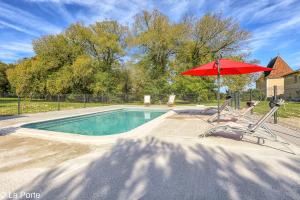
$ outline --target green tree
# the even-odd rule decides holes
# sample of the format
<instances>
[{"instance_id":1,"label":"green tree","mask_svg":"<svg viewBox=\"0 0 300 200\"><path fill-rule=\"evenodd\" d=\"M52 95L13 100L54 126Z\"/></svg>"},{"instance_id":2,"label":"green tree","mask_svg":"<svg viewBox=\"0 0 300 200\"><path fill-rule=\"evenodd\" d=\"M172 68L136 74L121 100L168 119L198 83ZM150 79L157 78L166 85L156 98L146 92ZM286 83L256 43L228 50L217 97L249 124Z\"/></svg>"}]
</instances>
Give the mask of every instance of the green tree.
<instances>
[{"instance_id":1,"label":"green tree","mask_svg":"<svg viewBox=\"0 0 300 200\"><path fill-rule=\"evenodd\" d=\"M215 58L216 55L221 52L225 55L230 55L238 53L243 48L250 36L250 33L242 29L237 22L236 22L231 18L224 18L220 15L212 14L205 14L202 18L198 19L191 17L186 17L183 22L186 23L189 28L188 39L185 44L187 47L181 49L185 52L180 52L183 56L187 63L191 63L193 66L205 63Z\"/></svg>"},{"instance_id":2,"label":"green tree","mask_svg":"<svg viewBox=\"0 0 300 200\"><path fill-rule=\"evenodd\" d=\"M97 22L93 25L91 27L93 34L93 43L95 44L95 48L98 60L101 64L102 70L105 71L109 71L120 66L119 60L120 62L121 57L125 56L125 49L127 45L126 40L128 33L128 28L119 24L117 21L104 21L102 22Z\"/></svg>"},{"instance_id":3,"label":"green tree","mask_svg":"<svg viewBox=\"0 0 300 200\"><path fill-rule=\"evenodd\" d=\"M147 69L151 78L157 78L164 75L168 70L168 66L170 57L176 53L176 49L178 45L183 39L184 28L179 24L173 24L169 21L168 17L164 15L160 12L156 10L151 12L144 11L136 16L133 31L134 29L134 37L132 37L131 44L132 45L139 48L142 55L142 59L147 62Z\"/></svg>"},{"instance_id":4,"label":"green tree","mask_svg":"<svg viewBox=\"0 0 300 200\"><path fill-rule=\"evenodd\" d=\"M66 66L62 68L48 76L46 85L48 93L52 95L65 94L69 93L72 91L73 85L72 80L73 76L72 69L70 66Z\"/></svg>"},{"instance_id":5,"label":"green tree","mask_svg":"<svg viewBox=\"0 0 300 200\"><path fill-rule=\"evenodd\" d=\"M93 61L89 56L83 55L84 56L79 56L75 61L71 67L72 75L72 80L73 92L77 93L82 94L90 93L90 84L93 83L93 78L95 71L95 69Z\"/></svg>"},{"instance_id":6,"label":"green tree","mask_svg":"<svg viewBox=\"0 0 300 200\"><path fill-rule=\"evenodd\" d=\"M11 65L7 64L6 64L0 61L0 93L4 93L9 92L10 86L9 87L9 82L7 78L6 71L10 68L14 67L14 65L10 64Z\"/></svg>"},{"instance_id":7,"label":"green tree","mask_svg":"<svg viewBox=\"0 0 300 200\"><path fill-rule=\"evenodd\" d=\"M105 72L99 71L95 74L94 78L94 82L93 82L90 87L94 95L99 95L105 94L112 93L113 88L112 87L112 86L114 83L113 79L112 78L108 72Z\"/></svg>"},{"instance_id":8,"label":"green tree","mask_svg":"<svg viewBox=\"0 0 300 200\"><path fill-rule=\"evenodd\" d=\"M229 18L224 18L219 15L208 14L200 18L186 17L178 23L173 22L161 12L155 10L151 12L143 11L135 16L133 25L129 28L120 24L116 21L106 20L86 26L81 23L72 24L63 33L52 35L47 35L33 41L33 48L36 55L31 58L19 61L16 66L7 70L7 77L12 89L16 91L16 94L30 96L38 94L47 95L52 95L68 93L91 93L95 95L115 95L135 93L139 99L145 94L150 94L159 98L173 92L181 96L191 94L202 100L211 99L215 94L215 79L211 77L182 77L180 73L195 66L214 60L217 54L221 52L227 57L231 56L244 58L239 55L241 48L249 37L249 33L241 29L235 21ZM238 80L224 78L222 83L233 89L232 83ZM0 87L5 80L1 66L0 68ZM248 79L239 77L239 85L245 85Z\"/></svg>"},{"instance_id":9,"label":"green tree","mask_svg":"<svg viewBox=\"0 0 300 200\"><path fill-rule=\"evenodd\" d=\"M97 53L95 45L92 40L93 34L92 30L88 27L87 27L80 23L76 23L71 25L67 28L64 33L65 37L69 43L75 50L75 52L76 52L80 55L84 54L92 56L94 58L98 57L97 56Z\"/></svg>"},{"instance_id":10,"label":"green tree","mask_svg":"<svg viewBox=\"0 0 300 200\"><path fill-rule=\"evenodd\" d=\"M68 38L67 38L62 34L59 34L55 35L48 35L41 38L33 41L33 48L37 56L43 64L44 71L45 70L49 70L49 72L53 72L60 69L62 67L68 65L72 65L76 58L79 56L81 52L75 47L69 43Z\"/></svg>"},{"instance_id":11,"label":"green tree","mask_svg":"<svg viewBox=\"0 0 300 200\"><path fill-rule=\"evenodd\" d=\"M184 95L188 93L193 94L198 94L201 100L206 100L210 97L214 97L213 93L215 92L215 77L183 77L177 74L191 68L214 60L217 58L218 54L222 52L224 56L236 55L245 44L247 40L250 36L249 33L241 29L238 23L230 18L223 18L219 15L208 14L199 19L189 16L184 18L182 23L184 23L187 30L186 37L183 44L179 48L174 64L174 83L173 87L176 93Z\"/></svg>"},{"instance_id":12,"label":"green tree","mask_svg":"<svg viewBox=\"0 0 300 200\"><path fill-rule=\"evenodd\" d=\"M118 22L114 21L101 21L103 22L98 22L88 27L86 27L81 24L75 24L69 27L65 32L66 36L72 44L76 46L80 51L86 55L90 56L93 60L93 76L90 80L88 88L95 94L109 93L112 94L118 93L119 90L122 90L118 85L125 81L130 79L124 79L123 72L120 67L121 58L125 55L125 50L127 46L126 40L128 33L128 28L119 24ZM129 84L126 83L128 87Z\"/></svg>"},{"instance_id":13,"label":"green tree","mask_svg":"<svg viewBox=\"0 0 300 200\"><path fill-rule=\"evenodd\" d=\"M7 77L9 81L11 86L15 91L17 95L27 95L31 93L32 91L32 81L31 68L31 64L32 60L30 59L24 59L14 68L8 69L7 72Z\"/></svg>"},{"instance_id":14,"label":"green tree","mask_svg":"<svg viewBox=\"0 0 300 200\"><path fill-rule=\"evenodd\" d=\"M137 55L136 57L138 61L136 66L144 69L139 69L146 75L139 77L139 89L144 88L144 93L147 93L160 95L164 93L168 93L170 89L170 84L169 80L170 72L170 61L174 56L178 46L184 38L185 28L180 24L171 23L167 16L156 10L152 11L153 12L144 11L135 16L135 20L133 28L133 34L129 41L131 47L138 49ZM145 78L145 80L141 80L141 78ZM141 88L140 84L144 84Z\"/></svg>"},{"instance_id":15,"label":"green tree","mask_svg":"<svg viewBox=\"0 0 300 200\"><path fill-rule=\"evenodd\" d=\"M80 54L80 50L70 43L66 37L62 34L55 35L50 35L44 36L38 39L33 41L33 48L36 54L36 57L31 59L32 60L30 70L31 68L31 75L34 79L30 86L31 90L31 93L44 95L49 94L58 94L69 90L70 85L69 80L70 71L69 68ZM37 89L33 91L34 88L38 88Z\"/></svg>"}]
</instances>

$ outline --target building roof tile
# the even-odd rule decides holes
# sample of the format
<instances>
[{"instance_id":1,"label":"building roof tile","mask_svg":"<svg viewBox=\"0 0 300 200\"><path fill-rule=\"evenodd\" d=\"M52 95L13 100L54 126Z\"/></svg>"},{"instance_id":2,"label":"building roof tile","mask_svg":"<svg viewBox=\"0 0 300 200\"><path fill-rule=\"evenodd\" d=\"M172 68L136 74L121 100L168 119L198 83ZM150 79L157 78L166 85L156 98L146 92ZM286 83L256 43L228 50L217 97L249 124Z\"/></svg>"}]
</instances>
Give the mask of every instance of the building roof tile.
<instances>
[{"instance_id":1,"label":"building roof tile","mask_svg":"<svg viewBox=\"0 0 300 200\"><path fill-rule=\"evenodd\" d=\"M282 77L287 74L292 73L293 71L285 61L279 56L277 56L271 60L267 66L268 68L272 68L273 70L270 72L266 72L264 73L264 77L269 78L278 78Z\"/></svg>"},{"instance_id":2,"label":"building roof tile","mask_svg":"<svg viewBox=\"0 0 300 200\"><path fill-rule=\"evenodd\" d=\"M297 74L295 73L300 74L300 69L297 70L293 71L284 75L285 76L292 75L293 74Z\"/></svg>"}]
</instances>

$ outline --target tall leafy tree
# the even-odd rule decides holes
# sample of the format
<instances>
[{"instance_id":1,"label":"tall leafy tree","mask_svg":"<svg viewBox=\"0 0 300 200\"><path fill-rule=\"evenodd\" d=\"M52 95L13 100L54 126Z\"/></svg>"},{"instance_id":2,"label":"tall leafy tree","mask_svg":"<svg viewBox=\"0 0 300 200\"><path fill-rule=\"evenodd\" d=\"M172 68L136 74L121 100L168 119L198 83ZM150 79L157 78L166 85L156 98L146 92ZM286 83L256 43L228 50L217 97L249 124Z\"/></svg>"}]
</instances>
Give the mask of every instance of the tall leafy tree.
<instances>
[{"instance_id":1,"label":"tall leafy tree","mask_svg":"<svg viewBox=\"0 0 300 200\"><path fill-rule=\"evenodd\" d=\"M81 94L90 93L90 84L93 83L93 79L95 71L93 60L89 57L85 55L81 56L79 56L75 61L71 67L72 75L72 80L73 92Z\"/></svg>"},{"instance_id":2,"label":"tall leafy tree","mask_svg":"<svg viewBox=\"0 0 300 200\"><path fill-rule=\"evenodd\" d=\"M145 83L144 88L145 88L145 92L149 92L153 94L159 94L163 93L167 91L170 85L169 79L170 67L170 61L175 54L178 46L182 41L184 37L183 36L185 31L183 26L180 24L175 24L170 22L169 18L160 12L156 10L152 11L153 12L144 11L139 14L135 16L135 20L133 28L133 33L132 37L130 41L131 46L137 49L139 53L137 66L141 67L144 72L146 73L149 78Z\"/></svg>"},{"instance_id":3,"label":"tall leafy tree","mask_svg":"<svg viewBox=\"0 0 300 200\"><path fill-rule=\"evenodd\" d=\"M66 66L62 68L55 72L50 74L47 79L46 85L47 89L47 92L51 95L55 95L71 93L72 91L73 85L72 81L73 77L73 72L71 66Z\"/></svg>"},{"instance_id":4,"label":"tall leafy tree","mask_svg":"<svg viewBox=\"0 0 300 200\"><path fill-rule=\"evenodd\" d=\"M9 81L11 86L15 91L17 95L27 95L31 94L33 90L33 86L32 81L33 80L32 71L31 67L32 59L24 59L14 68L8 69L7 72L7 77Z\"/></svg>"},{"instance_id":5,"label":"tall leafy tree","mask_svg":"<svg viewBox=\"0 0 300 200\"><path fill-rule=\"evenodd\" d=\"M45 70L49 70L51 72L55 71L64 66L68 65L72 65L77 56L81 55L79 50L73 46L63 34L58 34L56 35L49 35L42 37L39 39L33 41L33 48L37 56L43 64Z\"/></svg>"},{"instance_id":6,"label":"tall leafy tree","mask_svg":"<svg viewBox=\"0 0 300 200\"><path fill-rule=\"evenodd\" d=\"M249 37L249 33L240 28L239 24L230 18L223 18L219 15L208 14L199 19L189 16L184 18L182 23L184 23L187 28L186 40L179 48L174 65L174 70L176 75L174 78L174 88L178 94L185 94L189 93L193 94L198 93L201 98L199 99L206 100L210 97L213 97L215 77L182 77L177 75L178 73L199 65L215 60L221 52L225 55L223 56L235 55L242 48ZM197 87L198 92L196 90Z\"/></svg>"},{"instance_id":7,"label":"tall leafy tree","mask_svg":"<svg viewBox=\"0 0 300 200\"><path fill-rule=\"evenodd\" d=\"M6 64L0 61L0 93L4 93L9 92L10 87L9 86L9 82L7 78L6 71L10 68L14 67L14 65L10 64Z\"/></svg>"},{"instance_id":8,"label":"tall leafy tree","mask_svg":"<svg viewBox=\"0 0 300 200\"><path fill-rule=\"evenodd\" d=\"M104 21L102 22L97 22L93 25L91 27L93 34L93 43L95 44L95 48L98 59L100 61L103 71L109 71L115 68L120 66L120 60L125 54L125 49L127 45L126 40L128 33L127 27L121 25L116 21Z\"/></svg>"},{"instance_id":9,"label":"tall leafy tree","mask_svg":"<svg viewBox=\"0 0 300 200\"><path fill-rule=\"evenodd\" d=\"M214 60L217 54L222 51L225 56L240 56L239 51L249 36L249 33L241 29L235 21L229 18L223 18L219 15L208 14L200 18L187 17L177 23L173 22L161 12L155 10L150 12L144 11L135 16L133 25L129 28L120 24L116 21L108 20L102 21L86 26L81 23L72 24L63 33L52 35L47 35L33 41L33 48L36 55L31 58L19 61L16 66L7 70L0 66L0 87L5 81L5 70L11 87L15 90L16 94L30 96L37 94L50 95L69 93L91 93L95 95L106 94L114 95L135 93L138 98L147 93L157 97L173 92L181 96L192 94L198 99L205 100L213 97L215 87L213 78L181 77L180 72L200 64ZM223 83L231 88L235 79L224 79ZM240 82L246 79L242 78Z\"/></svg>"},{"instance_id":10,"label":"tall leafy tree","mask_svg":"<svg viewBox=\"0 0 300 200\"><path fill-rule=\"evenodd\" d=\"M81 53L79 49L74 45L71 44L66 37L62 34L55 35L49 35L45 36L33 41L33 48L37 56L32 60L30 68L32 69L31 74L34 78L35 81L30 84L32 84L31 88L39 87L39 89L34 91L34 93L43 94L43 95L50 94L59 94L62 92L68 91L66 86L70 86L70 82L64 82L70 79L67 74L69 68Z\"/></svg>"}]
</instances>

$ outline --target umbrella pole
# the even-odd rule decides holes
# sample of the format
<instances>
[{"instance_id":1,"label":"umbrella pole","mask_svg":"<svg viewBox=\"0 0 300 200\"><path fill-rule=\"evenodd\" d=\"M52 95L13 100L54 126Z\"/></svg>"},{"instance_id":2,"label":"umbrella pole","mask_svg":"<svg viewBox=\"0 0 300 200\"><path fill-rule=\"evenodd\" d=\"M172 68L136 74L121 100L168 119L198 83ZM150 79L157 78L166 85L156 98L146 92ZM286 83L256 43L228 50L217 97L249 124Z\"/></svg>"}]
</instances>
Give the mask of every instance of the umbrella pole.
<instances>
[{"instance_id":1,"label":"umbrella pole","mask_svg":"<svg viewBox=\"0 0 300 200\"><path fill-rule=\"evenodd\" d=\"M217 121L219 124L220 118L220 69L219 58L217 61L217 71L218 69L217 81L218 89L217 94L218 108L218 112Z\"/></svg>"}]
</instances>

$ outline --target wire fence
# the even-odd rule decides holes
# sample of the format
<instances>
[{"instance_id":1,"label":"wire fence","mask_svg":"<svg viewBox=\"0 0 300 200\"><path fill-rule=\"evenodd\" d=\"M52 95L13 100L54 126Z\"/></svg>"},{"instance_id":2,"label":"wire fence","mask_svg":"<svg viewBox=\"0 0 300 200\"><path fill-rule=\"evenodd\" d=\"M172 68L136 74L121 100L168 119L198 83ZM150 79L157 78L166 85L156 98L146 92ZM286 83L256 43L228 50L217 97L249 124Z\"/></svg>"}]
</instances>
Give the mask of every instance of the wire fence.
<instances>
[{"instance_id":1,"label":"wire fence","mask_svg":"<svg viewBox=\"0 0 300 200\"><path fill-rule=\"evenodd\" d=\"M130 93L128 94L102 94L97 96L89 94L64 94L52 96L50 95L33 95L29 97L19 97L15 95L9 94L0 94L0 116L6 116L19 115L29 113L33 113L63 110L81 108L101 106L107 105L122 104L143 104L144 95L139 95ZM180 105L198 104L217 105L216 96L212 96L210 100L203 100L200 95L194 94L176 94L175 104ZM240 101L247 101L253 99L258 99L260 98L248 92L243 93L225 94L220 95L222 99L225 99L225 96L230 95L234 97L234 99L230 105L236 108L241 108ZM151 94L151 104L165 105L168 101L169 95L156 95Z\"/></svg>"}]
</instances>

